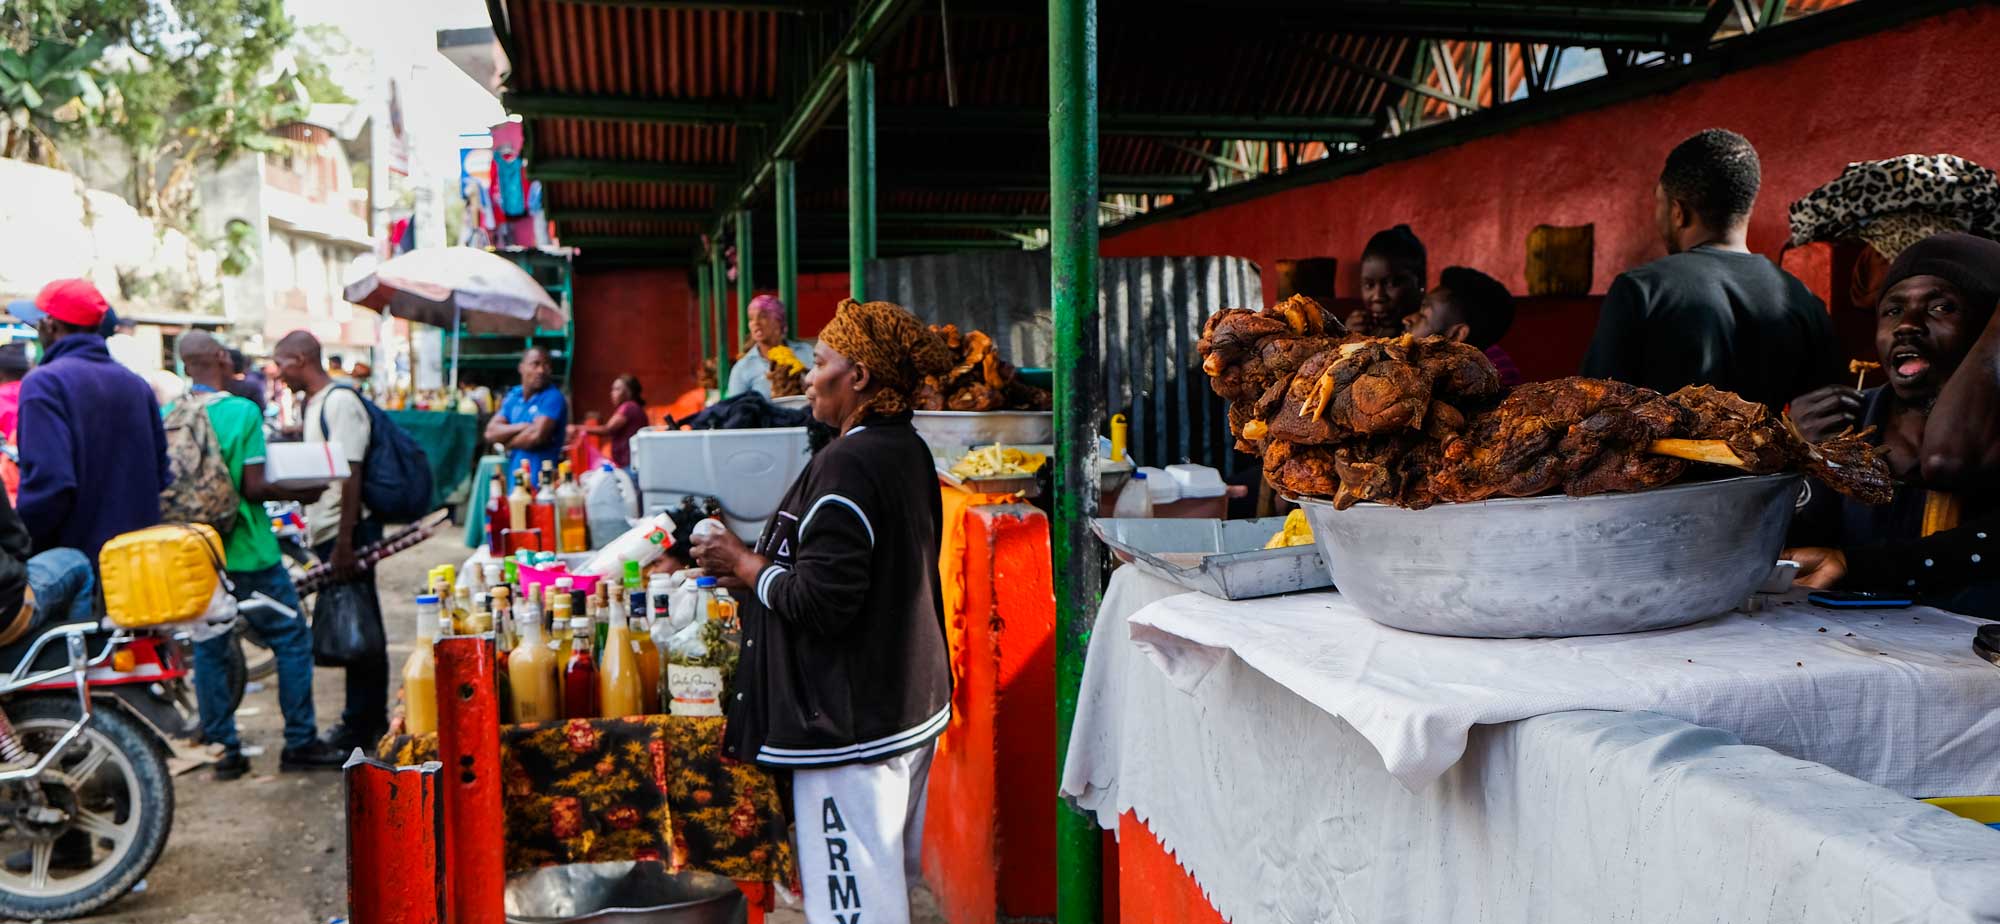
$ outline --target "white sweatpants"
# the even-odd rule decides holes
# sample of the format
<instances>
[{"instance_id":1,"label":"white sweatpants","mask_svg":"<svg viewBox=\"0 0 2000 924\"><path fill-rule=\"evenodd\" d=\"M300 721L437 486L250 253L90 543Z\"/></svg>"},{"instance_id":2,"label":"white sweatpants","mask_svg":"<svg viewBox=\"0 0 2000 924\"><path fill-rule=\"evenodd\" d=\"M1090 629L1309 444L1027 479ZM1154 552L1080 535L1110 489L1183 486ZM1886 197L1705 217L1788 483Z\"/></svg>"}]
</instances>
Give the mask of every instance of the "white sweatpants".
<instances>
[{"instance_id":1,"label":"white sweatpants","mask_svg":"<svg viewBox=\"0 0 2000 924\"><path fill-rule=\"evenodd\" d=\"M793 806L804 907L808 924L909 924L908 885L921 876L922 829L929 768L935 742L884 761L821 769L800 769L793 772Z\"/></svg>"}]
</instances>

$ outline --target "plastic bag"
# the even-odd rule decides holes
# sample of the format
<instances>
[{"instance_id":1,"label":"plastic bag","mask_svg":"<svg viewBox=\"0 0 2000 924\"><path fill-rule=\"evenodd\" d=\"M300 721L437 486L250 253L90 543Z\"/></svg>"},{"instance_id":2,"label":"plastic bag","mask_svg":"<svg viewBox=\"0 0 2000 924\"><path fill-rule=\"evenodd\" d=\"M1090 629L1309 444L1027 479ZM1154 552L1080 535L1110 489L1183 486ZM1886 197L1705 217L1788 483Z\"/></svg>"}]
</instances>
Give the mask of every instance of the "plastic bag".
<instances>
[{"instance_id":1,"label":"plastic bag","mask_svg":"<svg viewBox=\"0 0 2000 924\"><path fill-rule=\"evenodd\" d=\"M701 625L691 621L688 625L678 630L668 640L668 655L671 660L676 662L701 659L706 657L707 651L706 645L702 638Z\"/></svg>"},{"instance_id":2,"label":"plastic bag","mask_svg":"<svg viewBox=\"0 0 2000 924\"><path fill-rule=\"evenodd\" d=\"M386 656L386 643L381 615L373 588L368 582L349 582L329 585L318 592L314 601L312 628L314 661L317 666L346 668L368 663L380 663Z\"/></svg>"},{"instance_id":3,"label":"plastic bag","mask_svg":"<svg viewBox=\"0 0 2000 924\"><path fill-rule=\"evenodd\" d=\"M231 632L237 617L237 602L226 585L219 583L211 598L208 610L200 617L190 622L190 634L194 642L198 643Z\"/></svg>"},{"instance_id":4,"label":"plastic bag","mask_svg":"<svg viewBox=\"0 0 2000 924\"><path fill-rule=\"evenodd\" d=\"M672 519L665 513L660 513L641 521L601 549L582 567L574 570L579 574L615 577L621 575L625 561L637 561L643 568L674 544Z\"/></svg>"},{"instance_id":5,"label":"plastic bag","mask_svg":"<svg viewBox=\"0 0 2000 924\"><path fill-rule=\"evenodd\" d=\"M669 591L669 623L672 632L677 634L688 628L695 622L699 609L699 598L695 578L702 575L701 569L687 569L679 574L678 581Z\"/></svg>"}]
</instances>

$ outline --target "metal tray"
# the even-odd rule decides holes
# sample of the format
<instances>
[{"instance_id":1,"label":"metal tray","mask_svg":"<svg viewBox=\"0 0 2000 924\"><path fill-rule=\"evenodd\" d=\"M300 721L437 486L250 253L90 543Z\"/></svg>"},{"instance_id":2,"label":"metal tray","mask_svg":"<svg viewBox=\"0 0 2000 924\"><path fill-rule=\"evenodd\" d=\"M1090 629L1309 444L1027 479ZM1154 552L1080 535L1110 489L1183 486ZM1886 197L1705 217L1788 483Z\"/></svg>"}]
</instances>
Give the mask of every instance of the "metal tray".
<instances>
[{"instance_id":1,"label":"metal tray","mask_svg":"<svg viewBox=\"0 0 2000 924\"><path fill-rule=\"evenodd\" d=\"M1092 521L1093 532L1123 560L1151 575L1221 599L1240 600L1331 587L1331 573L1317 544L1267 550L1262 547L1284 526L1284 516L1246 520L1097 518Z\"/></svg>"}]
</instances>

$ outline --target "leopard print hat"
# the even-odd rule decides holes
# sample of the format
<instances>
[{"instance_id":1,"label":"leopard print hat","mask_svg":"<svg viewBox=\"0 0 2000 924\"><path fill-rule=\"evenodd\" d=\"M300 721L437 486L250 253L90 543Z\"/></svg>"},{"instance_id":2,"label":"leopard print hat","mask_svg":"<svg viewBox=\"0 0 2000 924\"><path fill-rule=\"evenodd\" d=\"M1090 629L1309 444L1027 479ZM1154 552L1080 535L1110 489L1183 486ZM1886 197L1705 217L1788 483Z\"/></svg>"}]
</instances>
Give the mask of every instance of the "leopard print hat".
<instances>
[{"instance_id":1,"label":"leopard print hat","mask_svg":"<svg viewBox=\"0 0 2000 924\"><path fill-rule=\"evenodd\" d=\"M1957 231L2000 240L2000 181L1992 170L1951 154L1913 155L1849 164L1839 177L1790 204L1791 246L1856 238L1866 241L1887 260L1894 260L1907 246L1938 232Z\"/></svg>"}]
</instances>

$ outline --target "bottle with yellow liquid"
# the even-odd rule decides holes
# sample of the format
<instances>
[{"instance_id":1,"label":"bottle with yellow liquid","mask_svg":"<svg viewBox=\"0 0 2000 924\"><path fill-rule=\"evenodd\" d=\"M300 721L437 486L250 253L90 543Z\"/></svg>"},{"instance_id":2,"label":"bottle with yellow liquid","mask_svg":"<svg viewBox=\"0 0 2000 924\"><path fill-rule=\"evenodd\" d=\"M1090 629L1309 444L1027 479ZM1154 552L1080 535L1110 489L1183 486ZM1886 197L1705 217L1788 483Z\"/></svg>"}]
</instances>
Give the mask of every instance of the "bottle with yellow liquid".
<instances>
[{"instance_id":1,"label":"bottle with yellow liquid","mask_svg":"<svg viewBox=\"0 0 2000 924\"><path fill-rule=\"evenodd\" d=\"M557 655L548 646L539 618L530 618L527 601L517 606L515 622L520 628L520 642L509 658L508 669L516 722L524 723L553 721L561 716L557 680Z\"/></svg>"},{"instance_id":2,"label":"bottle with yellow liquid","mask_svg":"<svg viewBox=\"0 0 2000 924\"><path fill-rule=\"evenodd\" d=\"M568 651L570 644L570 621L574 614L573 610L572 579L559 577L554 583L554 590L548 594L548 612L550 620L550 640L547 646L560 656Z\"/></svg>"},{"instance_id":3,"label":"bottle with yellow liquid","mask_svg":"<svg viewBox=\"0 0 2000 924\"><path fill-rule=\"evenodd\" d=\"M567 461L560 463L556 498L558 551L565 553L577 553L590 551L585 495L571 475L570 465Z\"/></svg>"},{"instance_id":4,"label":"bottle with yellow liquid","mask_svg":"<svg viewBox=\"0 0 2000 924\"><path fill-rule=\"evenodd\" d=\"M609 719L643 713L642 674L627 620L624 603L614 595L603 607L607 624L606 641L598 670L600 715Z\"/></svg>"},{"instance_id":5,"label":"bottle with yellow liquid","mask_svg":"<svg viewBox=\"0 0 2000 924\"><path fill-rule=\"evenodd\" d=\"M654 574L649 582L648 590L642 598L645 602L643 611L632 615L629 621L635 649L638 656L642 683L642 698L645 714L656 714L663 710L660 688L661 678L661 655L654 636L655 611L664 612L667 608L667 597L670 591L671 579L665 574Z\"/></svg>"},{"instance_id":6,"label":"bottle with yellow liquid","mask_svg":"<svg viewBox=\"0 0 2000 924\"><path fill-rule=\"evenodd\" d=\"M529 527L530 509L534 501L534 496L529 486L531 478L528 464L524 461L515 474L513 487L507 495L509 523L509 529L516 531L524 531Z\"/></svg>"},{"instance_id":7,"label":"bottle with yellow liquid","mask_svg":"<svg viewBox=\"0 0 2000 924\"><path fill-rule=\"evenodd\" d=\"M433 647L441 617L441 608L437 596L426 594L417 597L417 629L414 649L402 670L405 700L405 729L409 735L433 734L437 729L436 668Z\"/></svg>"}]
</instances>

